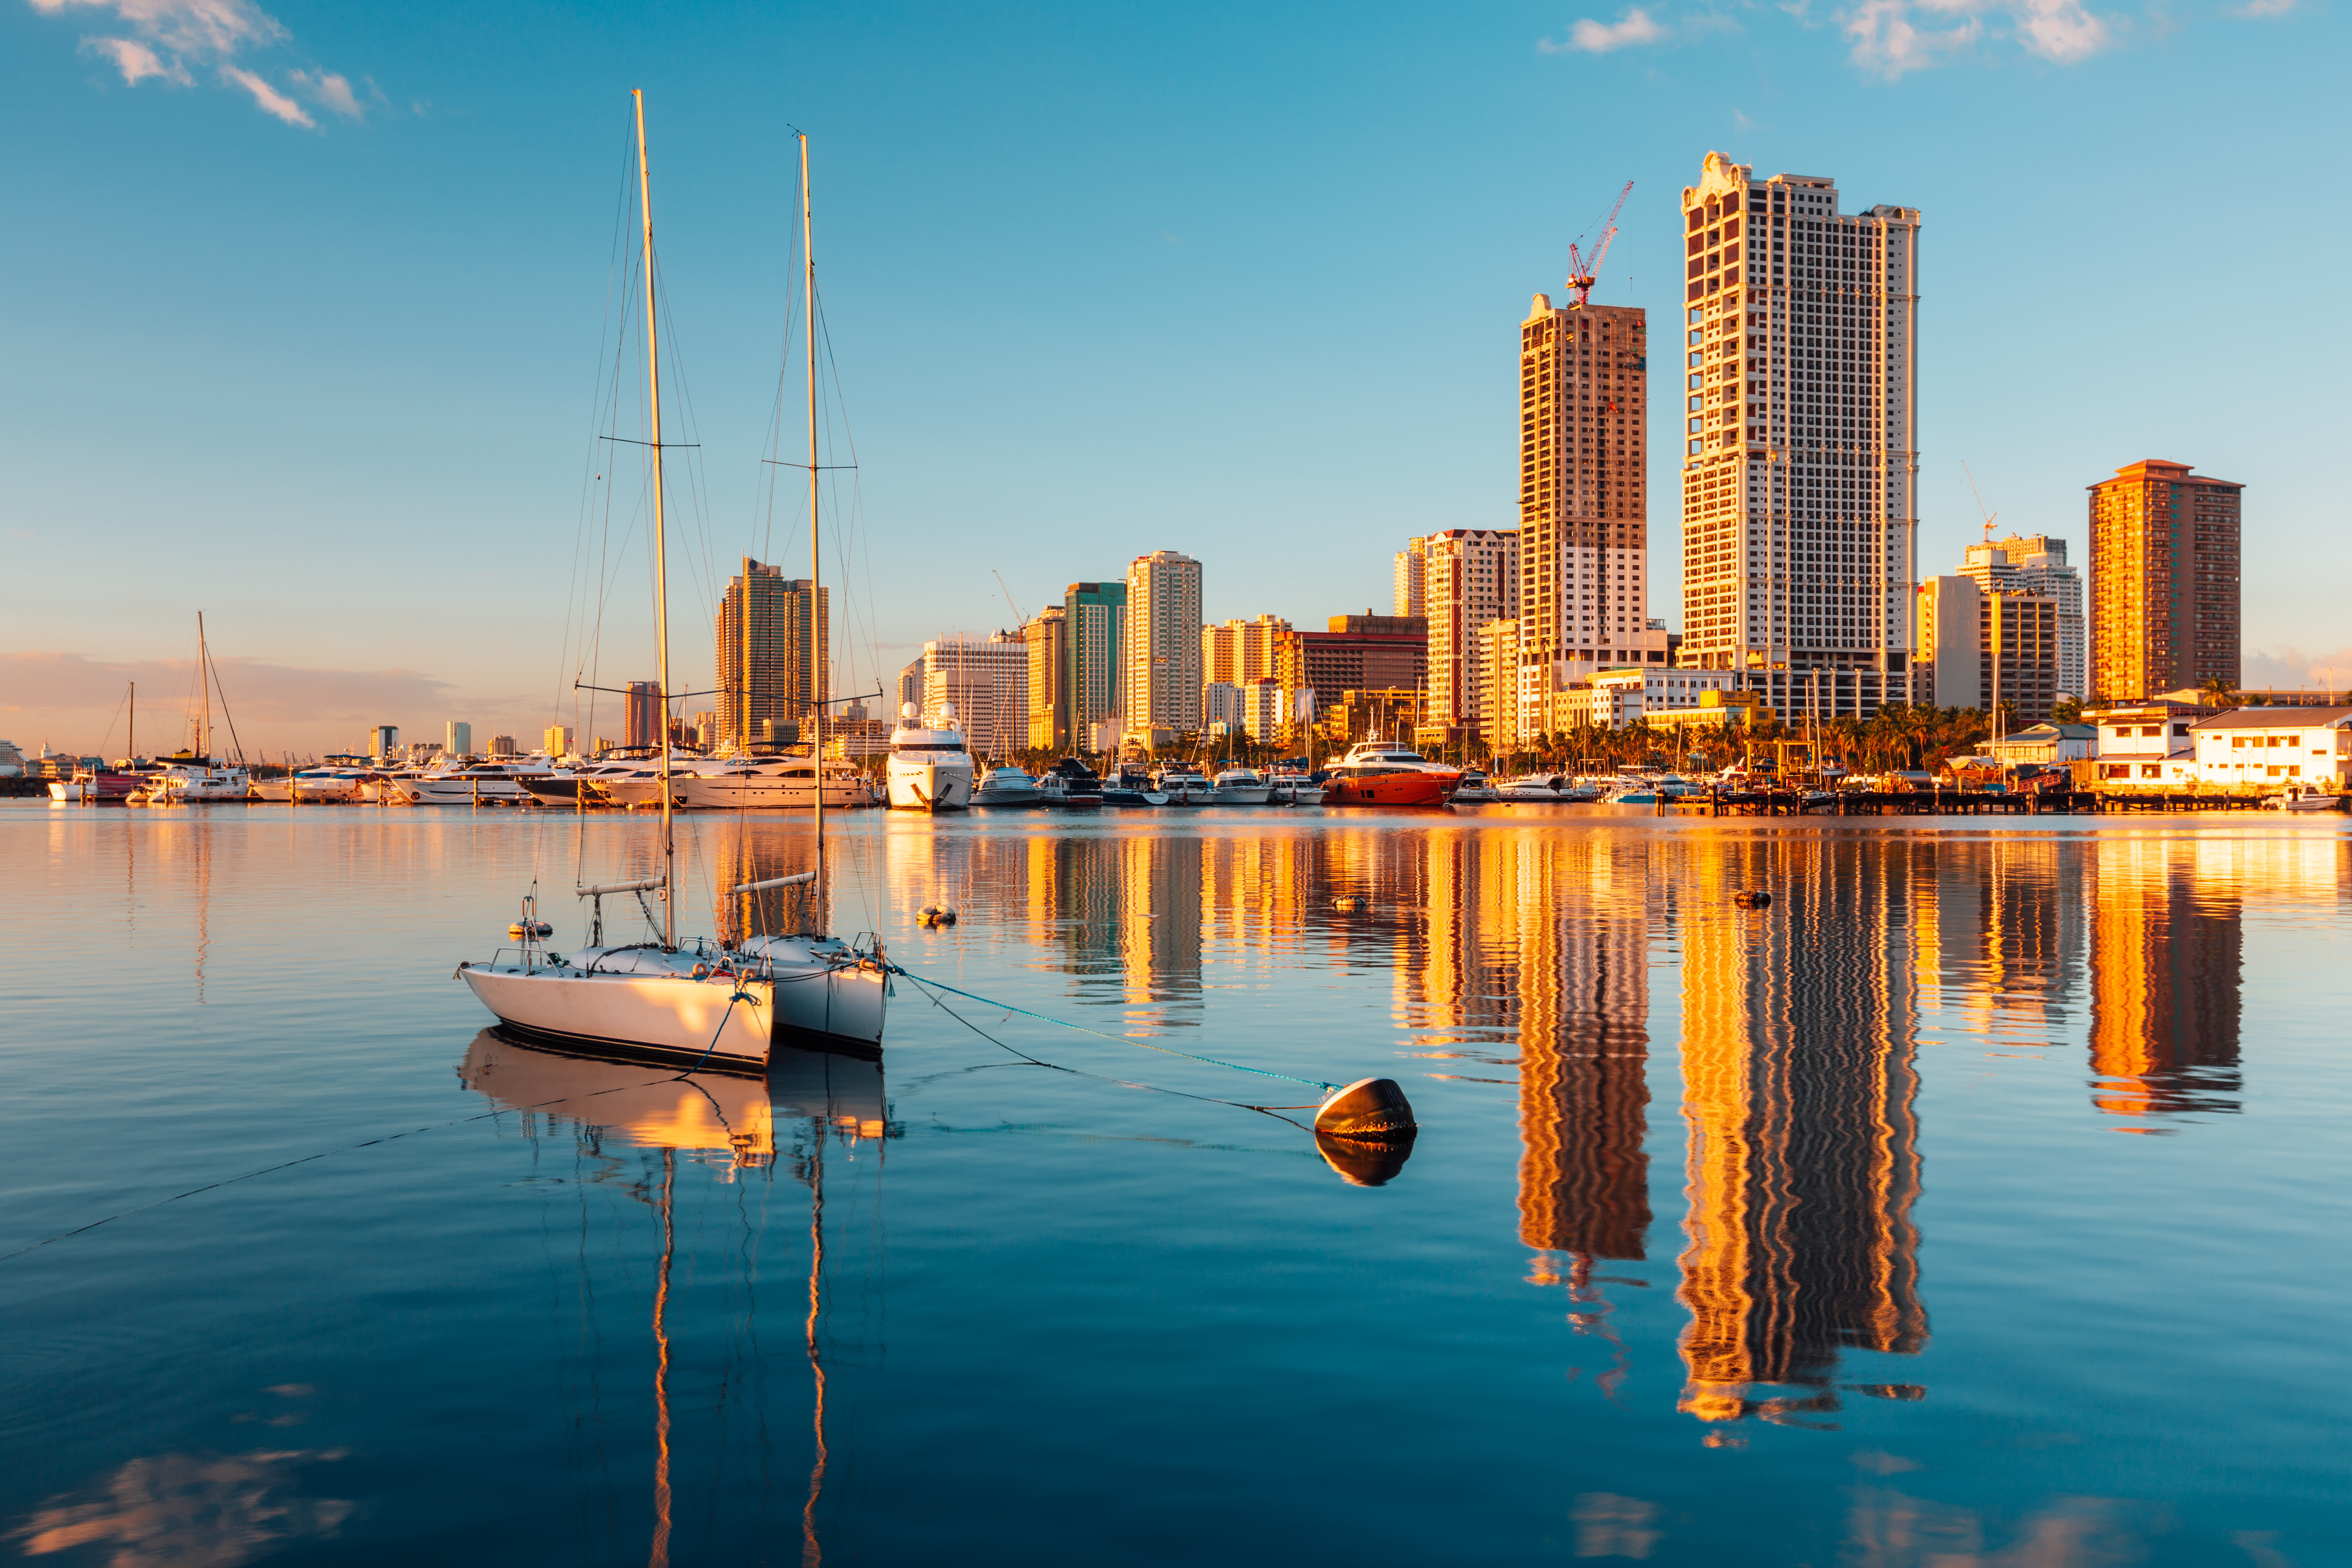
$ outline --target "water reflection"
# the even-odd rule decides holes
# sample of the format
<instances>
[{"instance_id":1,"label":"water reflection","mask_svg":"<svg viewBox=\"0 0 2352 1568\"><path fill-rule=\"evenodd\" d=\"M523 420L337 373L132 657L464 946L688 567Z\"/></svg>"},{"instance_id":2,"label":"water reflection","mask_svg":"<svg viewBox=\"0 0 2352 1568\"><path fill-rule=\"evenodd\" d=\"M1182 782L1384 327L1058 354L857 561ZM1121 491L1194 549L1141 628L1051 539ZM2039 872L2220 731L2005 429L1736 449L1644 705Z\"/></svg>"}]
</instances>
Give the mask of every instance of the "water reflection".
<instances>
[{"instance_id":1,"label":"water reflection","mask_svg":"<svg viewBox=\"0 0 2352 1568\"><path fill-rule=\"evenodd\" d=\"M355 1509L350 1500L301 1495L306 1468L343 1458L342 1453L289 1450L231 1455L165 1454L131 1459L108 1477L92 1501L58 1500L39 1510L12 1534L26 1556L40 1556L88 1547L103 1551L111 1568L235 1568L299 1541L332 1538Z\"/></svg>"},{"instance_id":2,"label":"water reflection","mask_svg":"<svg viewBox=\"0 0 2352 1568\"><path fill-rule=\"evenodd\" d=\"M2096 855L2089 1055L2093 1104L2117 1117L2238 1110L2242 1085L2239 1061L2242 929L2239 878L2213 873L2235 868L2200 865L2193 848L2159 840L2128 839L2101 843Z\"/></svg>"}]
</instances>

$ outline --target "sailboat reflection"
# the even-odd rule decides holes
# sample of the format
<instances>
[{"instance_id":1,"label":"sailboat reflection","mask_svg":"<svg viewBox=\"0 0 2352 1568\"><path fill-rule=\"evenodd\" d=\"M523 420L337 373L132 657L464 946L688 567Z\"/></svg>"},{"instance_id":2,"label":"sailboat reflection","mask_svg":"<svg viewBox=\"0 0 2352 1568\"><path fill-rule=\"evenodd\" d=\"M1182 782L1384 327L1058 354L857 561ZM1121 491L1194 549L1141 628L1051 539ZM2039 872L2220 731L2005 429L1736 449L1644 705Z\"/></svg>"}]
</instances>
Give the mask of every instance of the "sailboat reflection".
<instances>
[{"instance_id":1,"label":"sailboat reflection","mask_svg":"<svg viewBox=\"0 0 2352 1568\"><path fill-rule=\"evenodd\" d=\"M900 1136L890 1118L879 1061L775 1047L765 1080L727 1076L653 1076L645 1066L558 1055L515 1042L491 1027L477 1035L457 1071L467 1087L506 1107L576 1123L660 1152L660 1183L642 1194L661 1217L661 1240L650 1329L654 1351L654 1521L648 1557L651 1568L668 1568L672 1521L669 1302L676 1249L675 1192L678 1157L719 1165L721 1181L774 1169L782 1127L783 1144L798 1152L790 1168L808 1184L811 1195L811 1245L803 1339L812 1377L814 1455L802 1521L803 1568L822 1563L817 1515L829 1460L826 1418L827 1376L822 1338L824 1317L824 1163L827 1148Z\"/></svg>"}]
</instances>

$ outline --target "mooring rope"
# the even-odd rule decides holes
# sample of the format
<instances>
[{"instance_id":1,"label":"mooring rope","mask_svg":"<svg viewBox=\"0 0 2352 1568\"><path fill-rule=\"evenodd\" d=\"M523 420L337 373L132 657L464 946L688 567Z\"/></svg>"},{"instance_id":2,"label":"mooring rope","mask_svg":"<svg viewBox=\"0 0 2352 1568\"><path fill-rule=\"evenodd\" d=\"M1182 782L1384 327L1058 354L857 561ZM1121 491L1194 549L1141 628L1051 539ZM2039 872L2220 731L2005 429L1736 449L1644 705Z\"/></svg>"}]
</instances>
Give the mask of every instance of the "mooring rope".
<instances>
[{"instance_id":1,"label":"mooring rope","mask_svg":"<svg viewBox=\"0 0 2352 1568\"><path fill-rule=\"evenodd\" d=\"M950 993L993 1007L1119 1044L1137 1047L1187 1059L1328 1090L1336 1090L1345 1086L1326 1080L1318 1080L1203 1057L1131 1037L1105 1033L924 978L895 964L885 964L888 971L917 984Z\"/></svg>"}]
</instances>

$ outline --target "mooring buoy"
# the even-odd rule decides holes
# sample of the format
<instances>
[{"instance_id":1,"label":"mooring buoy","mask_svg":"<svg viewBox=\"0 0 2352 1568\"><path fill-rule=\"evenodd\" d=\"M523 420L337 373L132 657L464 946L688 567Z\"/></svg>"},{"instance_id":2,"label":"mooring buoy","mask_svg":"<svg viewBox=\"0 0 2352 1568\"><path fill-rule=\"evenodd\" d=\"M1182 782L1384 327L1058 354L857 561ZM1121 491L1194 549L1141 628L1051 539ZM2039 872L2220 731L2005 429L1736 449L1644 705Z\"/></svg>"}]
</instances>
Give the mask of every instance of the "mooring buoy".
<instances>
[{"instance_id":1,"label":"mooring buoy","mask_svg":"<svg viewBox=\"0 0 2352 1568\"><path fill-rule=\"evenodd\" d=\"M926 906L918 915L919 924L928 928L954 925L958 920L954 910L933 906Z\"/></svg>"},{"instance_id":2,"label":"mooring buoy","mask_svg":"<svg viewBox=\"0 0 2352 1568\"><path fill-rule=\"evenodd\" d=\"M1320 1105L1313 1123L1316 1133L1374 1142L1418 1131L1412 1110L1401 1087L1391 1079L1367 1077L1335 1091Z\"/></svg>"},{"instance_id":3,"label":"mooring buoy","mask_svg":"<svg viewBox=\"0 0 2352 1568\"><path fill-rule=\"evenodd\" d=\"M1772 901L1772 896L1769 891L1755 889L1739 891L1734 894L1734 904L1743 908L1759 909L1769 907Z\"/></svg>"},{"instance_id":4,"label":"mooring buoy","mask_svg":"<svg viewBox=\"0 0 2352 1568\"><path fill-rule=\"evenodd\" d=\"M1332 900L1332 907L1337 912L1359 912L1370 909L1369 900L1354 896L1343 896Z\"/></svg>"}]
</instances>

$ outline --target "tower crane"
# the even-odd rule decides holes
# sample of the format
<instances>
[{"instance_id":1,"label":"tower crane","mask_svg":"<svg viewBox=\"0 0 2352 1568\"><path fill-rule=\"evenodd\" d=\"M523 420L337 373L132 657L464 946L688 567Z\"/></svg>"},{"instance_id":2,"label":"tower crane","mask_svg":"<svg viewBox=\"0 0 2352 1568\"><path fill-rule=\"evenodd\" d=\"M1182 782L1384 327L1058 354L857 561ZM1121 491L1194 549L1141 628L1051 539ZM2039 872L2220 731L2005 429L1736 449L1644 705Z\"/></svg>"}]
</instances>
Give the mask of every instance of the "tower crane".
<instances>
[{"instance_id":1,"label":"tower crane","mask_svg":"<svg viewBox=\"0 0 2352 1568\"><path fill-rule=\"evenodd\" d=\"M1570 247L1571 265L1567 280L1580 307L1588 303L1590 292L1595 285L1607 252L1617 231L1617 217L1633 185L1630 180L1622 191L1604 223L1589 261L1580 254L1578 245L1572 241Z\"/></svg>"},{"instance_id":2,"label":"tower crane","mask_svg":"<svg viewBox=\"0 0 2352 1568\"><path fill-rule=\"evenodd\" d=\"M1967 463L1963 460L1963 469L1980 510L1984 515L1983 528L1985 542L1990 544L1998 514L1988 510Z\"/></svg>"}]
</instances>

